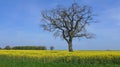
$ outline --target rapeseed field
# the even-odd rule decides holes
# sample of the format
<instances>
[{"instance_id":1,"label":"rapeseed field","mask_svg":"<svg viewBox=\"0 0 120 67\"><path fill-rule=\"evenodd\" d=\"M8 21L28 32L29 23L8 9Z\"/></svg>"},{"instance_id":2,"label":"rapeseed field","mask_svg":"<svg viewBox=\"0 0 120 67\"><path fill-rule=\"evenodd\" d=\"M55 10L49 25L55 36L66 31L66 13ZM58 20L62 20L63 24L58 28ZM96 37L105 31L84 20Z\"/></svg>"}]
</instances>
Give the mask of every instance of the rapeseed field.
<instances>
[{"instance_id":1,"label":"rapeseed field","mask_svg":"<svg viewBox=\"0 0 120 67\"><path fill-rule=\"evenodd\" d=\"M39 62L39 64L42 63L46 64L47 63L59 64L60 63L73 64L77 64L77 65L81 64L100 65L98 64L107 65L105 64L110 65L118 65L118 67L119 67L120 63L120 51L87 51L83 50L79 51L70 52L63 50L52 50L54 51L46 50L0 50L0 58L2 57L2 59L0 59L0 63L1 62L7 58L7 60L13 59L10 61L13 62L14 60L14 63L19 62L19 60L23 60L21 62L31 61L32 62L37 62L35 63ZM1 65L3 64L0 64L0 66ZM39 65L37 66L39 67ZM49 67L48 65L47 67ZM31 59L33 60L30 60ZM7 65L7 62L6 63Z\"/></svg>"}]
</instances>

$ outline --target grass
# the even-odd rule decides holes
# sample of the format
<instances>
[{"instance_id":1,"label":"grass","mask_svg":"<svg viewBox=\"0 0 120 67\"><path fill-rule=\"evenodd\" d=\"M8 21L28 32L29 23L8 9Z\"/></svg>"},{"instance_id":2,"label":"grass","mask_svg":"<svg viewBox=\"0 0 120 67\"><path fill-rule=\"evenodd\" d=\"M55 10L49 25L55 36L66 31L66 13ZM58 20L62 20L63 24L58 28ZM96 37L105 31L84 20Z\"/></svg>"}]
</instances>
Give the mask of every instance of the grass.
<instances>
[{"instance_id":1,"label":"grass","mask_svg":"<svg viewBox=\"0 0 120 67\"><path fill-rule=\"evenodd\" d=\"M110 60L106 59L106 57L104 59L103 57L101 58L102 57L98 58L100 57L96 58L95 55L92 59L92 57L85 58L83 59L79 59L79 61L74 60L73 62L74 57L73 59L72 57L72 61L68 62L64 60L66 60L70 58L68 57L61 58L59 57L58 59L57 57L55 61L54 61L47 62L47 60L49 61L49 58L44 60L46 61L45 62L39 58L37 57L32 57L24 56L22 55L22 56L19 57L19 55L10 55L9 54L9 53L13 54L12 53L17 52L19 54L19 53L22 54L22 53L18 51L12 51L12 52L8 50L9 51L2 50L4 51L0 51L0 67L120 67L120 58L119 54L117 57L116 55L118 53L120 52L118 50L117 53L116 53L114 51L111 51L114 52L111 58L113 59ZM48 52L44 51L47 53L47 52L53 54L51 53L55 53L59 54L59 51L55 52L57 51L46 51ZM82 52L89 52L94 55L94 53L93 53L94 51L79 51ZM33 53L36 56L36 54L40 56L40 54L38 54L39 52L41 53L39 50L38 53ZM26 53L23 55L25 55L29 54L28 53L28 50L27 52L23 51L21 51ZM97 52L101 53L102 51L97 51ZM106 53L106 56L107 56L107 52L104 51L103 52L104 52ZM8 54L4 54L6 51ZM99 64L98 61L101 61L101 64L100 62ZM103 64L102 62L106 62L104 63ZM111 52L110 52L108 51L110 54ZM78 62L81 61L80 63ZM115 57L114 54L115 53L115 54ZM30 52L32 53L31 51ZM75 55L74 56L75 58Z\"/></svg>"},{"instance_id":2,"label":"grass","mask_svg":"<svg viewBox=\"0 0 120 67\"><path fill-rule=\"evenodd\" d=\"M0 67L120 67L120 65L116 64L79 64L75 63L77 64L73 63L74 64L68 63L61 63L63 62L57 63L52 63L54 62L50 63L46 63L40 62L40 61L36 59L24 58L16 58L4 56L0 56Z\"/></svg>"}]
</instances>

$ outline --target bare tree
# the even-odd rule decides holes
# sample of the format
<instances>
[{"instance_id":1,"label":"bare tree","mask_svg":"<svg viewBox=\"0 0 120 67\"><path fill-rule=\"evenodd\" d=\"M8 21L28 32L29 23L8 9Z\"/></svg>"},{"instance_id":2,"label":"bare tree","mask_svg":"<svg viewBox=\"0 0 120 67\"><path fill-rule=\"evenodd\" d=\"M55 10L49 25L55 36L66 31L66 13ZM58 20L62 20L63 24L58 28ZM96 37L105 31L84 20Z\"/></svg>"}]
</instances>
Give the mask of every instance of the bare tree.
<instances>
[{"instance_id":1,"label":"bare tree","mask_svg":"<svg viewBox=\"0 0 120 67\"><path fill-rule=\"evenodd\" d=\"M88 32L87 31L86 26L87 26L91 23L93 22L93 15L91 11L91 8L90 7L85 5L83 6L78 5L77 3L73 3L70 7L58 7L50 10L46 10L41 12L42 18L43 21L45 21L41 23L41 27L45 30L52 32L54 32L55 37L56 36L59 36L63 38L68 44L68 48L71 53L73 51L72 47L72 43L74 38L79 38L79 39L83 37L88 38L86 39L92 38L92 35Z\"/></svg>"}]
</instances>

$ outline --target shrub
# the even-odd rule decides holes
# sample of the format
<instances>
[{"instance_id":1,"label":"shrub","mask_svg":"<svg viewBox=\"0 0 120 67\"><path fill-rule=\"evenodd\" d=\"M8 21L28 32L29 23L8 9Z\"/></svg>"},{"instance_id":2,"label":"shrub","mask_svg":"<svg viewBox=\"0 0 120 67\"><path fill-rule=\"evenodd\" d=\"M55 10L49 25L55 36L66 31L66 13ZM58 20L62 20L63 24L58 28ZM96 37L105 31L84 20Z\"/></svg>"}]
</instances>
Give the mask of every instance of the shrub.
<instances>
[{"instance_id":1,"label":"shrub","mask_svg":"<svg viewBox=\"0 0 120 67\"><path fill-rule=\"evenodd\" d=\"M54 46L50 46L50 50L54 50Z\"/></svg>"}]
</instances>

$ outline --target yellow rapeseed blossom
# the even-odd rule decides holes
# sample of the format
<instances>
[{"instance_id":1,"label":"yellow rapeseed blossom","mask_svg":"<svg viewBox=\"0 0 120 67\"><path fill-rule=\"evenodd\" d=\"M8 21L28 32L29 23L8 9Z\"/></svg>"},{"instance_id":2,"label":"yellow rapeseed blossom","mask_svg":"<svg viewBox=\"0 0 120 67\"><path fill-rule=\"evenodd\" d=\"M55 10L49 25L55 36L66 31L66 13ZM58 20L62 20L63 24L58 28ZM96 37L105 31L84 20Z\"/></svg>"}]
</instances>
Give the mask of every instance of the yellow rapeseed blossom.
<instances>
[{"instance_id":1,"label":"yellow rapeseed blossom","mask_svg":"<svg viewBox=\"0 0 120 67\"><path fill-rule=\"evenodd\" d=\"M54 50L53 51L47 50L0 50L0 55L3 55L13 57L25 57L36 58L46 60L47 58L48 61L53 60L53 61L57 59L60 60L58 59L62 58L62 61L70 62L75 60L79 60L79 58L86 59L92 58L90 59L94 58L92 59L99 59L97 58L102 59L109 59L109 60L113 58L113 60L115 56L116 57L120 58L120 51L78 51L70 52L66 51Z\"/></svg>"}]
</instances>

